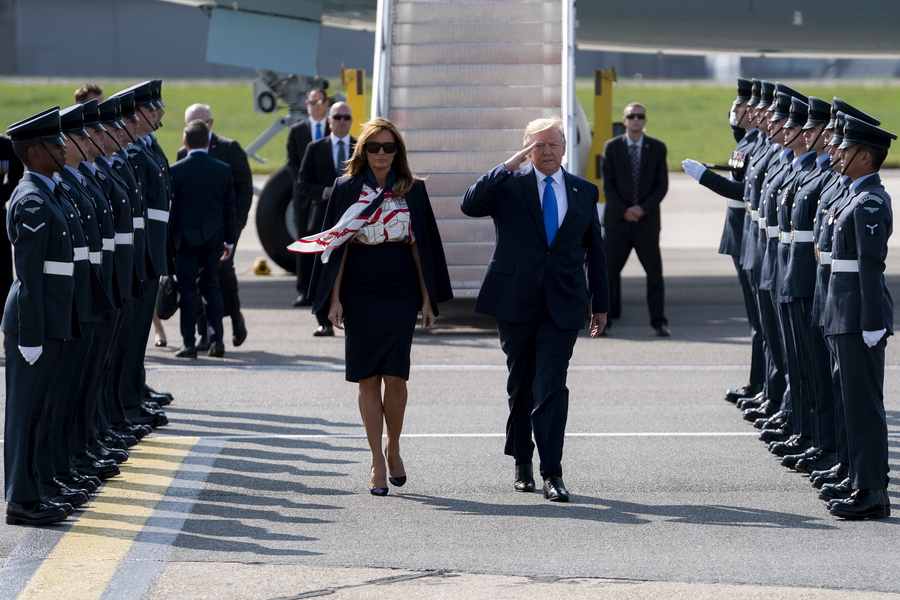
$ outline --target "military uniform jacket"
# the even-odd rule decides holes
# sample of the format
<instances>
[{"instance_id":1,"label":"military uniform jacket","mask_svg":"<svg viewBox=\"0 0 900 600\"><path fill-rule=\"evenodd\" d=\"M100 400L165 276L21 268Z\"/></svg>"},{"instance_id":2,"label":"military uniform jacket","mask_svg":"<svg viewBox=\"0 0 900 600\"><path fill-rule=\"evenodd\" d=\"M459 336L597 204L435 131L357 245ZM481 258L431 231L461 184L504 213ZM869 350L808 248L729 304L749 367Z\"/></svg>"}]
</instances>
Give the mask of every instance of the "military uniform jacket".
<instances>
[{"instance_id":1,"label":"military uniform jacket","mask_svg":"<svg viewBox=\"0 0 900 600\"><path fill-rule=\"evenodd\" d=\"M742 201L740 206L729 204L727 211L718 253L733 256L741 256L743 236L747 214L746 208L743 203L745 186L750 161L746 161L743 172L732 173L731 179L725 178L708 169L701 175L699 183L720 195L732 200ZM750 154L757 143L759 133L758 129L753 129L744 136L738 144L735 153L740 153L746 156Z\"/></svg>"},{"instance_id":2,"label":"military uniform jacket","mask_svg":"<svg viewBox=\"0 0 900 600\"><path fill-rule=\"evenodd\" d=\"M167 257L168 239L167 223L170 206L170 190L167 173L158 162L151 147L139 141L129 146L128 155L134 165L138 180L142 186L146 203L143 222L147 249L150 260L148 264L148 280L168 274L168 261ZM164 213L166 221L159 219Z\"/></svg>"},{"instance_id":3,"label":"military uniform jacket","mask_svg":"<svg viewBox=\"0 0 900 600\"><path fill-rule=\"evenodd\" d=\"M109 198L101 182L108 177L104 172L95 165L96 172L92 172L84 161L79 167L79 172L83 175L86 188L93 203L94 212L100 237L100 249L101 261L99 270L104 289L111 301L115 298L114 283L114 249L115 229L112 210L109 202ZM93 240L89 240L89 247L94 247Z\"/></svg>"},{"instance_id":4,"label":"military uniform jacket","mask_svg":"<svg viewBox=\"0 0 900 600\"><path fill-rule=\"evenodd\" d=\"M809 200L809 195L800 192L806 182L810 180L815 181L820 171L816 165L817 153L809 152L794 161L790 168L792 172L784 186L779 202L778 218L779 238L777 262L776 294L785 301L801 297L811 297L814 288L815 260L812 229L815 212L814 200ZM801 294L798 286L803 279L805 293ZM791 263L792 255L795 262Z\"/></svg>"},{"instance_id":5,"label":"military uniform jacket","mask_svg":"<svg viewBox=\"0 0 900 600\"><path fill-rule=\"evenodd\" d=\"M824 312L828 286L831 273L830 262L832 250L833 230L833 221L831 217L831 208L849 200L848 193L850 183L849 179L834 172L831 178L825 185L817 205L816 219L814 228L816 233L815 252L817 259L816 277L811 316L812 323L817 326L824 327Z\"/></svg>"},{"instance_id":6,"label":"military uniform jacket","mask_svg":"<svg viewBox=\"0 0 900 600\"><path fill-rule=\"evenodd\" d=\"M759 220L757 224L760 228L759 233L756 258L759 272L759 278L758 282L760 289L774 291L777 265L778 227L778 220L779 198L791 173L790 164L794 153L788 149L776 153L769 165L760 198L759 211Z\"/></svg>"},{"instance_id":7,"label":"military uniform jacket","mask_svg":"<svg viewBox=\"0 0 900 600\"><path fill-rule=\"evenodd\" d=\"M141 296L135 293L136 276L132 206L131 196L128 192L128 184L119 171L104 158L97 160L98 170L108 176L100 181L108 198L112 217L113 233L116 240L113 251L104 251L104 261L109 260L113 266L113 299L117 307L121 308L125 300Z\"/></svg>"},{"instance_id":8,"label":"military uniform jacket","mask_svg":"<svg viewBox=\"0 0 900 600\"><path fill-rule=\"evenodd\" d=\"M121 151L115 153L114 164L120 174L127 183L131 199L132 223L145 223L146 217L146 200L144 184L137 174L137 169L128 156L127 152ZM136 289L140 288L140 282L152 279L152 275L146 231L144 227L139 228L132 226L134 254L134 265L137 278L135 285ZM137 291L133 297L140 297L141 292Z\"/></svg>"},{"instance_id":9,"label":"military uniform jacket","mask_svg":"<svg viewBox=\"0 0 900 600\"><path fill-rule=\"evenodd\" d=\"M849 201L841 207L833 207L834 229L832 268L825 305L824 324L826 335L849 334L887 329L888 335L893 334L893 303L885 282L884 273L889 238L892 232L892 214L891 201L877 173L862 181L858 188L852 189ZM857 261L859 272L835 272L834 260Z\"/></svg>"},{"instance_id":10,"label":"military uniform jacket","mask_svg":"<svg viewBox=\"0 0 900 600\"><path fill-rule=\"evenodd\" d=\"M5 333L19 335L18 344L27 347L42 346L46 338L73 339L74 279L70 276L44 273L45 261L72 264L74 257L73 244L68 222L55 195L44 181L34 174L26 172L10 198L7 219L7 234L15 249L14 258L16 277L7 299L0 329Z\"/></svg>"},{"instance_id":11,"label":"military uniform jacket","mask_svg":"<svg viewBox=\"0 0 900 600\"><path fill-rule=\"evenodd\" d=\"M777 146L769 143L763 136L759 136L756 148L751 156L749 168L745 179L744 194L745 207L748 217L745 221L744 234L742 240L741 263L743 269L751 273L751 281L755 284L759 283L759 265L757 259L757 249L760 232L758 225L760 196L769 163L773 156L777 156Z\"/></svg>"}]
</instances>

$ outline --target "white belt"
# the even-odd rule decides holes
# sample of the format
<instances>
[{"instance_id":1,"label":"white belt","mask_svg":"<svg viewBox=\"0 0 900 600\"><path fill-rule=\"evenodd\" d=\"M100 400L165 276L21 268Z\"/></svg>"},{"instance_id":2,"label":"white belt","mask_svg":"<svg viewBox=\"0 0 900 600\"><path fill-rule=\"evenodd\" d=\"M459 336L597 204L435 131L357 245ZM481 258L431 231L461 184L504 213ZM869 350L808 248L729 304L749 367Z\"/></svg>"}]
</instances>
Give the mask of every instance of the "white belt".
<instances>
[{"instance_id":1,"label":"white belt","mask_svg":"<svg viewBox=\"0 0 900 600\"><path fill-rule=\"evenodd\" d=\"M814 241L814 231L795 230L791 232L791 241L794 243L803 243L810 242L810 243Z\"/></svg>"},{"instance_id":2,"label":"white belt","mask_svg":"<svg viewBox=\"0 0 900 600\"><path fill-rule=\"evenodd\" d=\"M859 272L859 265L857 260L843 259L831 259L831 269L832 273L852 273Z\"/></svg>"},{"instance_id":3,"label":"white belt","mask_svg":"<svg viewBox=\"0 0 900 600\"><path fill-rule=\"evenodd\" d=\"M757 210L751 210L750 212L751 220L755 222L759 222L759 211Z\"/></svg>"},{"instance_id":4,"label":"white belt","mask_svg":"<svg viewBox=\"0 0 900 600\"><path fill-rule=\"evenodd\" d=\"M778 226L769 226L764 228L766 233L766 237L771 239L772 238L777 238L779 235L779 230Z\"/></svg>"},{"instance_id":5,"label":"white belt","mask_svg":"<svg viewBox=\"0 0 900 600\"><path fill-rule=\"evenodd\" d=\"M142 217L135 217L137 218L133 218L133 228L136 229L143 229L144 227L144 218Z\"/></svg>"},{"instance_id":6,"label":"white belt","mask_svg":"<svg viewBox=\"0 0 900 600\"><path fill-rule=\"evenodd\" d=\"M791 243L791 236L792 232L780 231L778 234L778 239L781 244L787 245Z\"/></svg>"},{"instance_id":7,"label":"white belt","mask_svg":"<svg viewBox=\"0 0 900 600\"><path fill-rule=\"evenodd\" d=\"M102 252L89 252L89 259L92 264L102 264Z\"/></svg>"},{"instance_id":8,"label":"white belt","mask_svg":"<svg viewBox=\"0 0 900 600\"><path fill-rule=\"evenodd\" d=\"M743 209L745 208L745 203L740 200L729 199L727 204L728 208Z\"/></svg>"},{"instance_id":9,"label":"white belt","mask_svg":"<svg viewBox=\"0 0 900 600\"><path fill-rule=\"evenodd\" d=\"M114 240L116 245L133 245L134 235L133 233L116 233Z\"/></svg>"},{"instance_id":10,"label":"white belt","mask_svg":"<svg viewBox=\"0 0 900 600\"><path fill-rule=\"evenodd\" d=\"M148 209L148 219L152 220L164 222L168 222L170 212L156 209Z\"/></svg>"},{"instance_id":11,"label":"white belt","mask_svg":"<svg viewBox=\"0 0 900 600\"><path fill-rule=\"evenodd\" d=\"M46 274L72 277L74 273L74 263L51 261L45 261L43 267L43 272Z\"/></svg>"},{"instance_id":12,"label":"white belt","mask_svg":"<svg viewBox=\"0 0 900 600\"><path fill-rule=\"evenodd\" d=\"M88 260L89 254L88 247L75 247L74 250L74 261Z\"/></svg>"},{"instance_id":13,"label":"white belt","mask_svg":"<svg viewBox=\"0 0 900 600\"><path fill-rule=\"evenodd\" d=\"M832 252L819 252L818 255L817 261L819 265L830 265L832 262Z\"/></svg>"},{"instance_id":14,"label":"white belt","mask_svg":"<svg viewBox=\"0 0 900 600\"><path fill-rule=\"evenodd\" d=\"M102 250L107 251L115 251L116 239L115 237L113 238L104 238L102 241Z\"/></svg>"}]
</instances>

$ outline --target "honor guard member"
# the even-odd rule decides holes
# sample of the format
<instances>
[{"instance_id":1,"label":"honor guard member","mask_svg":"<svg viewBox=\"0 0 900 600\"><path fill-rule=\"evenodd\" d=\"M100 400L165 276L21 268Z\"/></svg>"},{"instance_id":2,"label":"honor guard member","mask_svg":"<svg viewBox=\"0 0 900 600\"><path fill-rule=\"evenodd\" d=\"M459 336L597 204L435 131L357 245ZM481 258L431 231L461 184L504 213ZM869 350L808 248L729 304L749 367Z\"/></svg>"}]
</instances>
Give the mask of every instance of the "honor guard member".
<instances>
[{"instance_id":1,"label":"honor guard member","mask_svg":"<svg viewBox=\"0 0 900 600\"><path fill-rule=\"evenodd\" d=\"M24 172L24 166L15 154L12 143L7 137L0 135L0 223L6 223L6 204ZM8 239L0 238L0 298L5 299L12 284L13 279L12 256L12 246Z\"/></svg>"},{"instance_id":2,"label":"honor guard member","mask_svg":"<svg viewBox=\"0 0 900 600\"><path fill-rule=\"evenodd\" d=\"M6 399L4 455L4 477L8 524L42 525L60 521L73 512L71 505L54 503L43 494L38 468L38 436L52 378L63 349L64 341L73 339L74 265L74 250L68 223L56 193L57 184L52 176L61 170L66 157L66 145L60 132L58 107L40 113L32 118L12 125L6 130L16 153L27 169L10 199L7 222L7 234L14 247L16 278L10 290L0 328L5 333Z\"/></svg>"},{"instance_id":3,"label":"honor guard member","mask_svg":"<svg viewBox=\"0 0 900 600\"><path fill-rule=\"evenodd\" d=\"M741 248L747 213L743 197L746 170L749 165L748 157L757 143L759 131L751 122L751 106L759 103L759 96L752 100L753 80L737 78L737 95L730 114L730 121L734 131L742 134L728 164L737 169L731 173L730 180L718 175L697 161L690 159L683 160L682 165L686 173L714 192L727 198L727 212L718 252L732 257L744 297L746 310L750 326L751 348L751 359L749 383L742 387L728 390L725 399L733 403L742 398L751 398L762 392L765 380L765 348L760 328L756 296L745 271L741 267Z\"/></svg>"},{"instance_id":4,"label":"honor guard member","mask_svg":"<svg viewBox=\"0 0 900 600\"><path fill-rule=\"evenodd\" d=\"M839 382L842 393L850 460L849 497L832 499L828 504L829 512L836 516L851 519L885 518L890 516L890 504L887 490L889 466L888 459L887 427L883 399L884 361L887 338L893 333L893 304L884 279L885 262L892 225L891 198L885 190L878 174L891 143L897 136L854 117L847 116L841 155L841 166L844 174L852 180L847 202L832 209L834 224L831 270L824 315L825 331L836 359Z\"/></svg>"}]
</instances>

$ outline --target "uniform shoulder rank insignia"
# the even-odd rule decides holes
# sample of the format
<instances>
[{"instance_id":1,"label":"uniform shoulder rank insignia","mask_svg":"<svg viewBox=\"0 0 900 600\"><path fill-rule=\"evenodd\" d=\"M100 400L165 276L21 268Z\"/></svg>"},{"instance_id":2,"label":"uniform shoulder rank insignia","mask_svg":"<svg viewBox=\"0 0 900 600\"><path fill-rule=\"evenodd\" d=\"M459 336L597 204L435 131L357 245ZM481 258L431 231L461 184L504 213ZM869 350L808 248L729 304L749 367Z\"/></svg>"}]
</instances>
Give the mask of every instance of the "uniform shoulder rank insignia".
<instances>
[{"instance_id":1,"label":"uniform shoulder rank insignia","mask_svg":"<svg viewBox=\"0 0 900 600\"><path fill-rule=\"evenodd\" d=\"M880 197L873 195L868 195L859 200L860 205L861 204L862 204L872 200L876 201L879 205L883 203L883 201Z\"/></svg>"},{"instance_id":2,"label":"uniform shoulder rank insignia","mask_svg":"<svg viewBox=\"0 0 900 600\"><path fill-rule=\"evenodd\" d=\"M874 213L880 211L879 207L871 207L865 206L867 207L861 207L865 210L870 213L874 214Z\"/></svg>"},{"instance_id":3,"label":"uniform shoulder rank insignia","mask_svg":"<svg viewBox=\"0 0 900 600\"><path fill-rule=\"evenodd\" d=\"M39 204L43 204L44 200L40 196L34 195L28 195L23 198L21 202L23 203L33 201L38 203Z\"/></svg>"}]
</instances>

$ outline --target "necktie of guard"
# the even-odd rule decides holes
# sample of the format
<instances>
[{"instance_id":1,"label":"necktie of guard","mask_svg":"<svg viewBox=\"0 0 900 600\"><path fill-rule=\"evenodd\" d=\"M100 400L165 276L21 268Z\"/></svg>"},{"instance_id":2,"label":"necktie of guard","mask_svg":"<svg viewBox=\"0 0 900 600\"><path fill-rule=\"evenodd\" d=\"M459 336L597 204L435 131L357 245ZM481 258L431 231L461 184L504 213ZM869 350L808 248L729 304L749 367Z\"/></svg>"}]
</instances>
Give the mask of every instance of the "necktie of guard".
<instances>
[{"instance_id":1,"label":"necktie of guard","mask_svg":"<svg viewBox=\"0 0 900 600\"><path fill-rule=\"evenodd\" d=\"M640 160L638 152L638 148L636 144L630 144L630 158L632 181L632 204L637 205L639 201L640 167Z\"/></svg>"}]
</instances>

